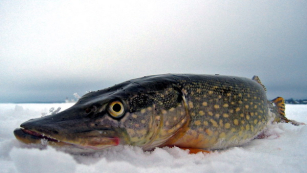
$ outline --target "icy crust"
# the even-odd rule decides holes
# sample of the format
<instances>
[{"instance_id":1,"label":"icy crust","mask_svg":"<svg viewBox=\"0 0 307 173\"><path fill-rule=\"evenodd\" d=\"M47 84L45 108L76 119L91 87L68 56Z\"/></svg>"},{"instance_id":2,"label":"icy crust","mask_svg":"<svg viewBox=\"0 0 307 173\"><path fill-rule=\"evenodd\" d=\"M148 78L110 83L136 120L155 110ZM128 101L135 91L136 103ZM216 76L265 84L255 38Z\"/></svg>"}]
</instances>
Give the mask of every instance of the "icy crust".
<instances>
[{"instance_id":1,"label":"icy crust","mask_svg":"<svg viewBox=\"0 0 307 173\"><path fill-rule=\"evenodd\" d=\"M19 105L18 109L13 105L6 106L0 103L0 115L1 119L0 138L0 162L1 172L6 173L35 173L42 172L82 173L87 172L92 173L137 172L171 172L181 173L191 172L195 173L212 172L305 172L307 168L306 162L307 158L307 146L306 142L307 132L307 126L294 126L290 124L271 124L264 133L265 138L261 139L256 139L243 146L230 148L225 150L215 151L209 154L197 153L199 154L188 154L188 151L182 150L178 148L158 148L151 152L144 152L140 147L124 146L119 146L107 149L95 154L85 155L72 155L58 151L50 147L43 149L32 148L27 145L19 143L13 136L12 131L22 122L28 119L41 116L40 110L47 110L51 107L56 107L60 105L56 105ZM300 122L307 122L307 106L297 105L287 105L287 116Z\"/></svg>"}]
</instances>

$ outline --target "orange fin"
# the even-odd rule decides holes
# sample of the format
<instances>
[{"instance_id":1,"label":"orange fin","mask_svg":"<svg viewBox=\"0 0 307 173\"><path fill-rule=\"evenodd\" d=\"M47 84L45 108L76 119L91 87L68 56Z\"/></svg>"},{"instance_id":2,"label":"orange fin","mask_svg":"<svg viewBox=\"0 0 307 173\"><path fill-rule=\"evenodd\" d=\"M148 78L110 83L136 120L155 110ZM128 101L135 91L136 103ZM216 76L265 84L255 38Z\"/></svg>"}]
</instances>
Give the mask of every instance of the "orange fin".
<instances>
[{"instance_id":1,"label":"orange fin","mask_svg":"<svg viewBox=\"0 0 307 173\"><path fill-rule=\"evenodd\" d=\"M272 100L272 102L277 106L278 112L280 115L286 118L285 115L285 102L283 98L282 97L278 97Z\"/></svg>"},{"instance_id":2,"label":"orange fin","mask_svg":"<svg viewBox=\"0 0 307 173\"><path fill-rule=\"evenodd\" d=\"M200 152L205 153L211 153L211 151L205 150L204 149L190 148L178 147L184 150L189 150L189 154L195 154Z\"/></svg>"},{"instance_id":3,"label":"orange fin","mask_svg":"<svg viewBox=\"0 0 307 173\"><path fill-rule=\"evenodd\" d=\"M256 76L252 76L254 77L251 79L255 81L263 87L264 91L267 91L266 87L263 85L259 77L255 75Z\"/></svg>"},{"instance_id":4,"label":"orange fin","mask_svg":"<svg viewBox=\"0 0 307 173\"><path fill-rule=\"evenodd\" d=\"M289 122L294 125L298 126L299 125L305 125L305 123L298 122L294 120L288 120L290 119L286 118L285 113L285 102L283 98L282 97L278 97L272 100L272 102L276 105L278 114L280 115L274 118L276 119L273 121L280 122L284 122L289 123Z\"/></svg>"}]
</instances>

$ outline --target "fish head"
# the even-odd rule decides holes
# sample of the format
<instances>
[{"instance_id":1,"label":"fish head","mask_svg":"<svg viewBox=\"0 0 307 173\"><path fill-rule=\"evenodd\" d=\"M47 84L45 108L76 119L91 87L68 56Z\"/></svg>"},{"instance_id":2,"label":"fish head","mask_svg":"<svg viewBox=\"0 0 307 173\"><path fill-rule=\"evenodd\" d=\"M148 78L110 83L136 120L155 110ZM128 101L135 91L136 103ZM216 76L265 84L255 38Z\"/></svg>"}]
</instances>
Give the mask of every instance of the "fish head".
<instances>
[{"instance_id":1,"label":"fish head","mask_svg":"<svg viewBox=\"0 0 307 173\"><path fill-rule=\"evenodd\" d=\"M124 134L118 126L118 122L114 119L110 119L106 117L107 112L103 110L99 110L99 104L75 104L74 106L62 112L52 115L50 115L39 118L29 120L21 124L19 128L13 132L18 140L27 144L47 144L52 146L73 148L77 148L87 150L98 150L110 146L115 146L124 141L119 140L124 138ZM100 109L106 108L108 106L104 105ZM119 113L124 114L121 112L116 112L118 116Z\"/></svg>"},{"instance_id":2,"label":"fish head","mask_svg":"<svg viewBox=\"0 0 307 173\"><path fill-rule=\"evenodd\" d=\"M184 113L184 108L180 91L170 86L168 82L161 83L149 82L140 83L133 81L129 81L109 88L89 93L80 98L78 102L70 108L56 114L30 120L21 124L19 128L14 131L16 138L22 142L29 144L32 143L39 144L46 143L53 146L76 148L88 151L96 151L104 148L121 144L138 146L149 149L159 145L169 139L174 131L173 127L180 128L177 124L182 118L175 118L179 110ZM163 119L163 114L168 114L174 121ZM164 132L162 136L160 133L164 130L171 130L169 133ZM174 111L179 106L178 110ZM164 124L167 120L167 125Z\"/></svg>"}]
</instances>

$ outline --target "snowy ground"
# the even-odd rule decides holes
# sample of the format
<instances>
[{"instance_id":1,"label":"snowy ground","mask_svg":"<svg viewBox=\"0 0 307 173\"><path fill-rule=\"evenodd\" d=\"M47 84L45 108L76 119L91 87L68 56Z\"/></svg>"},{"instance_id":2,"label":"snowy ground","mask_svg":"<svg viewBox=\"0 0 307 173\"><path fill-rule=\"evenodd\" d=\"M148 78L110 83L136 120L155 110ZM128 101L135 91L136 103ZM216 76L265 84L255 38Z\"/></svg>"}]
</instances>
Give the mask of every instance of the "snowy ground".
<instances>
[{"instance_id":1,"label":"snowy ground","mask_svg":"<svg viewBox=\"0 0 307 173\"><path fill-rule=\"evenodd\" d=\"M267 133L272 135L266 139L257 139L244 146L232 148L225 150L213 152L209 154L189 154L185 151L178 148L159 148L151 152L143 152L140 148L128 146L118 146L90 156L73 156L48 147L46 150L32 149L26 147L17 141L13 135L13 130L18 127L23 122L31 118L39 117L43 113L47 113L51 107L60 107L64 109L69 107L73 104L0 104L0 172L3 173L63 173L104 173L123 172L127 173L148 172L156 173L160 172L177 173L184 173L191 172L195 173L212 172L281 172L307 172L307 126L294 126L290 124L278 124L272 125ZM302 122L307 123L307 105L286 105L286 109L287 117Z\"/></svg>"}]
</instances>

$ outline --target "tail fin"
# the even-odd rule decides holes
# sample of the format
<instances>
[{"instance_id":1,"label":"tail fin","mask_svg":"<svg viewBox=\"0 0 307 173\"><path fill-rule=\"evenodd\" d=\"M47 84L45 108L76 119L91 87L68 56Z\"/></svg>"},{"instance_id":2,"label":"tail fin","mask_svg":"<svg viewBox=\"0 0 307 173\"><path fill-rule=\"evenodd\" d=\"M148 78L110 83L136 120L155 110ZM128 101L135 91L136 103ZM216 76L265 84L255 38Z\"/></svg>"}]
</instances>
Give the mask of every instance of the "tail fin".
<instances>
[{"instance_id":1,"label":"tail fin","mask_svg":"<svg viewBox=\"0 0 307 173\"><path fill-rule=\"evenodd\" d=\"M284 122L289 123L289 122L294 125L298 126L299 125L306 125L303 123L301 123L294 120L288 120L290 119L286 118L285 113L285 102L283 98L282 97L278 97L272 100L272 101L275 105L277 109L278 114L279 115L275 117L274 121L277 122Z\"/></svg>"},{"instance_id":2,"label":"tail fin","mask_svg":"<svg viewBox=\"0 0 307 173\"><path fill-rule=\"evenodd\" d=\"M282 97L278 97L272 100L272 102L276 105L278 113L283 117L286 118L285 115L285 102L283 98Z\"/></svg>"}]
</instances>

